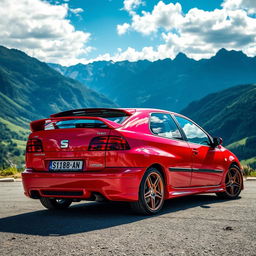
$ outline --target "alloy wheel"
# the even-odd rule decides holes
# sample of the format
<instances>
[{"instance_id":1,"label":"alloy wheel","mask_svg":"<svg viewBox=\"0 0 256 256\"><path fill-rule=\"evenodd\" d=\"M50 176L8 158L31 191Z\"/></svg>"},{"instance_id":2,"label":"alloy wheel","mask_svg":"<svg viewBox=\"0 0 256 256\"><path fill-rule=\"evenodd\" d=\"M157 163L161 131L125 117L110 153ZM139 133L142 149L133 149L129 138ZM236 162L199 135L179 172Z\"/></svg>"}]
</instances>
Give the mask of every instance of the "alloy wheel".
<instances>
[{"instance_id":1,"label":"alloy wheel","mask_svg":"<svg viewBox=\"0 0 256 256\"><path fill-rule=\"evenodd\" d=\"M236 197L240 192L242 187L242 176L241 174L237 168L230 168L227 174L225 182L226 186L226 191L228 195L232 197Z\"/></svg>"},{"instance_id":2,"label":"alloy wheel","mask_svg":"<svg viewBox=\"0 0 256 256\"><path fill-rule=\"evenodd\" d=\"M157 172L153 172L149 174L146 180L144 187L144 198L147 206L151 211L155 211L159 209L162 205L162 201L164 200L164 187L163 180L160 174L156 173Z\"/></svg>"}]
</instances>

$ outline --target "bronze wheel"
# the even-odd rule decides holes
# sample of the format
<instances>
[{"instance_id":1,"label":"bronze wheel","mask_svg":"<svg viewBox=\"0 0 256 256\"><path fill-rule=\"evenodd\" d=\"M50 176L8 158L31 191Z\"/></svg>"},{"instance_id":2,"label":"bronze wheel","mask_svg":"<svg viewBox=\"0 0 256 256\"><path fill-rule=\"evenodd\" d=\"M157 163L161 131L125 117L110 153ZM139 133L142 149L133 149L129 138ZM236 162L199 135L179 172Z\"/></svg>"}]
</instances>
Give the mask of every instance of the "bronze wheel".
<instances>
[{"instance_id":1,"label":"bronze wheel","mask_svg":"<svg viewBox=\"0 0 256 256\"><path fill-rule=\"evenodd\" d=\"M231 197L235 197L240 193L242 186L242 176L240 172L237 168L233 167L231 167L228 172L226 178L225 182L226 186L226 193Z\"/></svg>"},{"instance_id":2,"label":"bronze wheel","mask_svg":"<svg viewBox=\"0 0 256 256\"><path fill-rule=\"evenodd\" d=\"M228 171L226 175L225 182L226 191L224 192L215 193L221 198L228 199L234 199L238 197L242 189L243 185L243 178L240 169L236 166L231 166Z\"/></svg>"},{"instance_id":3,"label":"bronze wheel","mask_svg":"<svg viewBox=\"0 0 256 256\"><path fill-rule=\"evenodd\" d=\"M164 199L164 187L162 178L160 174L156 172L151 172L147 177L144 187L144 198L148 208L152 211L155 211L159 209L159 207L161 207L163 199Z\"/></svg>"},{"instance_id":4,"label":"bronze wheel","mask_svg":"<svg viewBox=\"0 0 256 256\"><path fill-rule=\"evenodd\" d=\"M145 215L154 214L158 213L161 209L163 205L164 201L165 191L164 184L164 180L162 174L155 168L149 168L145 173L143 177L140 185L139 194L139 200L136 202L132 202L131 205L133 209L137 212Z\"/></svg>"}]
</instances>

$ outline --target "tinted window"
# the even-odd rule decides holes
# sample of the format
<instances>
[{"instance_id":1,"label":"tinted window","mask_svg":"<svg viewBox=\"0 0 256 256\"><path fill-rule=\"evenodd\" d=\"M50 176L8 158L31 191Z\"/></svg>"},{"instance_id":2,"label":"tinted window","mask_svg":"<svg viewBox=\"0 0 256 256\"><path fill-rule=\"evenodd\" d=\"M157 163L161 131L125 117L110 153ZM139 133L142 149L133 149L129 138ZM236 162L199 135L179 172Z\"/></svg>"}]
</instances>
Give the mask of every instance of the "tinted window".
<instances>
[{"instance_id":1,"label":"tinted window","mask_svg":"<svg viewBox=\"0 0 256 256\"><path fill-rule=\"evenodd\" d=\"M151 114L150 123L150 128L153 133L159 136L176 139L182 139L182 137L175 123L170 115L162 113L153 113Z\"/></svg>"},{"instance_id":2,"label":"tinted window","mask_svg":"<svg viewBox=\"0 0 256 256\"><path fill-rule=\"evenodd\" d=\"M197 126L192 122L186 119L179 116L175 116L175 117L183 130L188 140L188 141L199 144L209 145L210 142L208 136Z\"/></svg>"},{"instance_id":3,"label":"tinted window","mask_svg":"<svg viewBox=\"0 0 256 256\"><path fill-rule=\"evenodd\" d=\"M76 128L108 128L108 126L106 124L99 120L93 120L87 119L89 120L78 119L74 119L76 120L67 120L59 121L53 124L52 122L46 123L45 126L45 130L59 129Z\"/></svg>"},{"instance_id":4,"label":"tinted window","mask_svg":"<svg viewBox=\"0 0 256 256\"><path fill-rule=\"evenodd\" d=\"M50 116L55 117L68 117L73 116L96 117L100 117L105 118L112 121L117 123L121 123L125 121L129 116L125 111L117 109L75 109L77 110L72 110L58 113Z\"/></svg>"},{"instance_id":5,"label":"tinted window","mask_svg":"<svg viewBox=\"0 0 256 256\"><path fill-rule=\"evenodd\" d=\"M127 116L124 116L120 117L107 117L105 118L111 121L121 124L122 123L129 117Z\"/></svg>"}]
</instances>

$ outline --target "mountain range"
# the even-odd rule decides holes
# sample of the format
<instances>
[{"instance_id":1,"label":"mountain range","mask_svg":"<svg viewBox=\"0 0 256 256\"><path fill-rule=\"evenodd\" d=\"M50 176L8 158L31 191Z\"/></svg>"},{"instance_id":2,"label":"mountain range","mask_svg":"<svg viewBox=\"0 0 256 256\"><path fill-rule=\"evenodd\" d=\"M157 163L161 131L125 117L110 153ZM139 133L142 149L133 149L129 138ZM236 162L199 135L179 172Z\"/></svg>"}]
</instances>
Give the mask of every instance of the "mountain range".
<instances>
[{"instance_id":1,"label":"mountain range","mask_svg":"<svg viewBox=\"0 0 256 256\"><path fill-rule=\"evenodd\" d=\"M147 61L130 62L126 61L120 62L108 62L104 61L91 63L86 65L82 64L66 67L54 64L48 64L64 75L77 80L89 87L101 93L114 100L115 103L123 107L151 107L179 111L186 107L192 101L197 100L211 93L219 91L236 85L245 84L250 84L256 82L256 58L249 57L239 51L228 51L222 48L214 57L197 61L189 58L184 54L180 53L174 60L166 59L153 62Z\"/></svg>"},{"instance_id":2,"label":"mountain range","mask_svg":"<svg viewBox=\"0 0 256 256\"><path fill-rule=\"evenodd\" d=\"M34 58L30 57L24 53L18 50L10 49L0 46L0 138L0 166L4 165L5 159L10 160L13 155L19 156L23 154L17 149L24 149L30 121L33 120L47 117L52 113L76 108L95 107L111 107L116 106L113 102L106 97L83 85L79 82L64 76L51 68L46 64Z\"/></svg>"},{"instance_id":3,"label":"mountain range","mask_svg":"<svg viewBox=\"0 0 256 256\"><path fill-rule=\"evenodd\" d=\"M47 116L51 113L70 109L70 108L91 107L109 107L115 105L109 99L93 90L70 78L65 77L48 66L48 65L33 58L20 51L12 49L10 50L4 47L0 47L0 95L1 109L0 116L18 124L22 124L22 121L18 121L17 118L30 120L40 118Z\"/></svg>"}]
</instances>

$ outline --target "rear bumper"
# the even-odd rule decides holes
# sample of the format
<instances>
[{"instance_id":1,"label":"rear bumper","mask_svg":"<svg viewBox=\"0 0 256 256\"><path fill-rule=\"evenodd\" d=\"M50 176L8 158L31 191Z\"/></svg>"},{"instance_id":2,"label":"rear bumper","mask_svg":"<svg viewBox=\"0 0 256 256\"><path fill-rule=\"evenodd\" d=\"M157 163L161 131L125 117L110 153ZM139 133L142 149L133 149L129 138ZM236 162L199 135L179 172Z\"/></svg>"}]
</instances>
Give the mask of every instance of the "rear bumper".
<instances>
[{"instance_id":1,"label":"rear bumper","mask_svg":"<svg viewBox=\"0 0 256 256\"><path fill-rule=\"evenodd\" d=\"M107 168L101 171L74 173L55 173L43 171L42 172L26 169L22 174L22 179L24 190L24 194L29 197L33 197L33 193L36 193L40 196L46 197L73 198L87 199L91 197L93 193L100 193L109 200L116 201L137 201L140 182L146 169L144 168Z\"/></svg>"}]
</instances>

